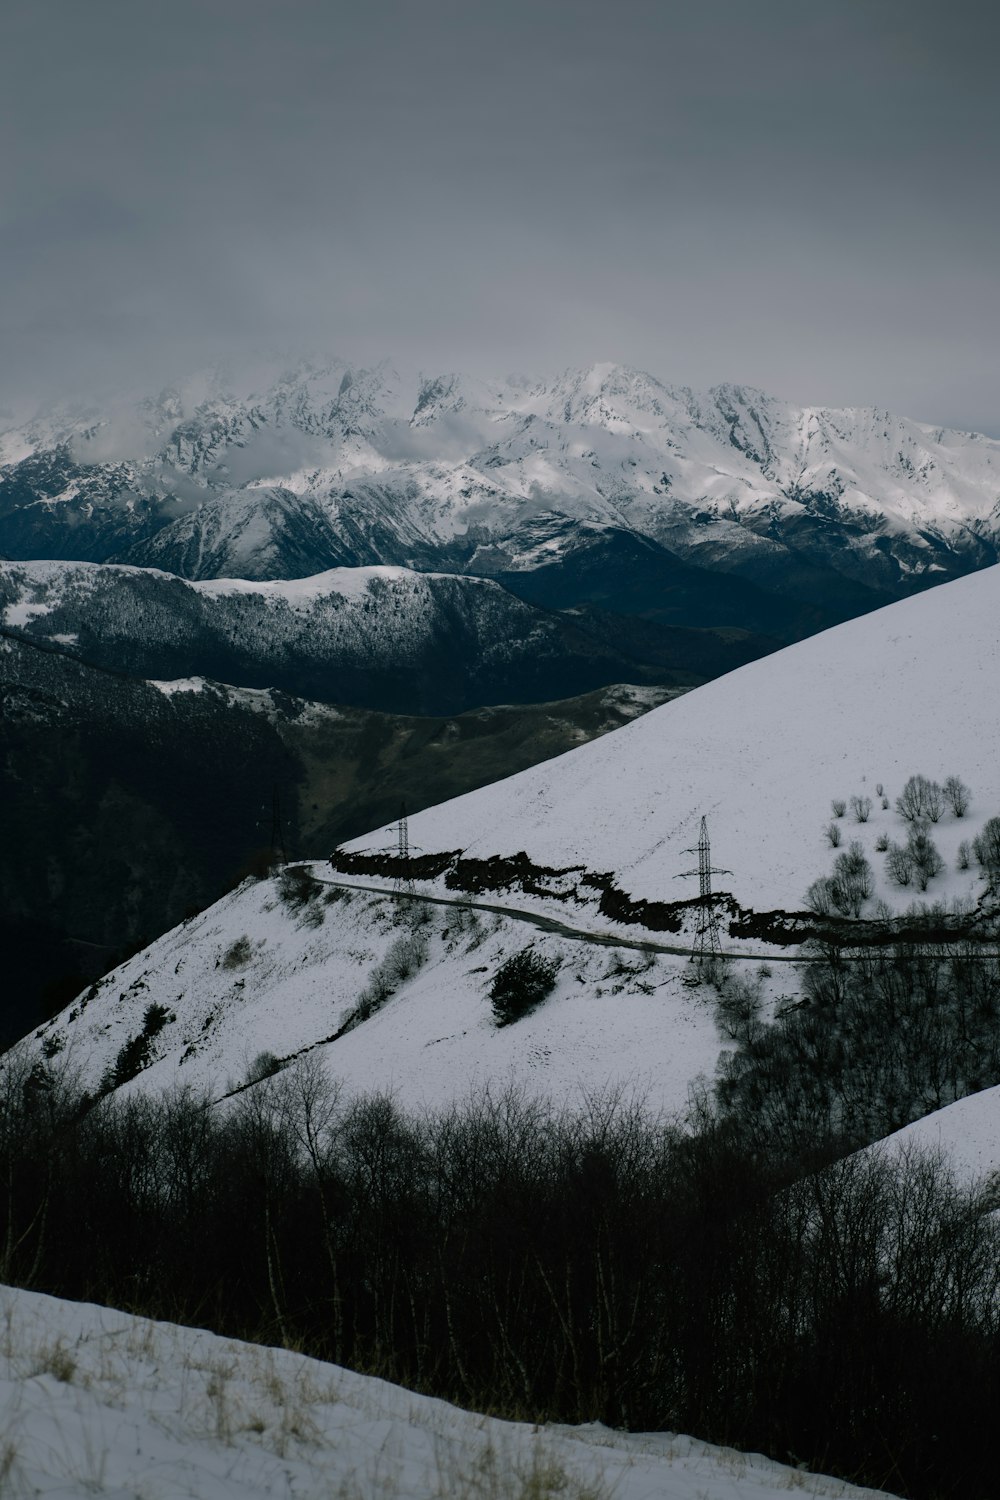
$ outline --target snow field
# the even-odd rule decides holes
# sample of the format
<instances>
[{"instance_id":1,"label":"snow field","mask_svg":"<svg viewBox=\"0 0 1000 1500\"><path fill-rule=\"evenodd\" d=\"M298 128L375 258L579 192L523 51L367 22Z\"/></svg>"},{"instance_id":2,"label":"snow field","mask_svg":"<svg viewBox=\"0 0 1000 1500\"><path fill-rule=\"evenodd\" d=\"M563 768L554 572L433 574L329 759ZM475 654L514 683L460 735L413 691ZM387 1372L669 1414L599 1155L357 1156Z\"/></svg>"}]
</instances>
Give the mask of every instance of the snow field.
<instances>
[{"instance_id":1,"label":"snow field","mask_svg":"<svg viewBox=\"0 0 1000 1500\"><path fill-rule=\"evenodd\" d=\"M673 1434L630 1435L599 1427L539 1427L488 1418L292 1352L256 1346L103 1308L7 1288L0 1290L0 1493L8 1500L76 1500L85 1494L125 1500L554 1500L778 1500L789 1493L831 1500L863 1500L878 1493Z\"/></svg>"}]
</instances>

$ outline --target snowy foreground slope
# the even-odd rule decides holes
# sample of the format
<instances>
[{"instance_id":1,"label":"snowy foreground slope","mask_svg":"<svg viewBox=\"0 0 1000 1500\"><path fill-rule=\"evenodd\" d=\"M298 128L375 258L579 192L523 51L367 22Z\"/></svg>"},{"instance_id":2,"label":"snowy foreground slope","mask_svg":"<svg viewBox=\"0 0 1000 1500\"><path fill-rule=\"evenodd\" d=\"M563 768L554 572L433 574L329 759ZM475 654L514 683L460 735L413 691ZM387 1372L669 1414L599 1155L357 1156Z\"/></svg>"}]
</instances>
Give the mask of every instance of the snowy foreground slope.
<instances>
[{"instance_id":1,"label":"snowy foreground slope","mask_svg":"<svg viewBox=\"0 0 1000 1500\"><path fill-rule=\"evenodd\" d=\"M24 1042L27 1049L78 1067L91 1088L113 1074L123 1050L143 1063L132 1088L188 1083L217 1097L251 1078L262 1052L288 1060L311 1048L351 1088L390 1088L407 1104L436 1104L512 1078L553 1097L579 1101L581 1090L624 1084L661 1109L684 1109L692 1080L713 1072L722 1044L707 996L686 986L691 923L675 934L621 925L599 912L596 890L564 876L562 899L513 886L469 898L440 880L414 883L428 904L386 895L387 877L344 876L316 862L317 884L300 898L288 877L246 885L137 954ZM973 790L965 818L947 813L932 831L946 865L922 898L976 901L984 889L978 869L956 870L957 847L1000 810L1000 767L994 755L1000 721L1000 570L992 569L854 621L701 688L605 738L410 819L410 844L425 853L463 850L467 859L526 852L539 865L606 871L628 895L672 902L696 893L696 881L675 878L692 867L700 817L707 814L716 862L733 873L716 878L745 907L798 911L809 883L831 869L834 853L825 834L832 798L871 795L873 808L865 824L843 817L844 842L858 838L876 870L877 894L901 910L918 894L889 884L876 842L881 834L904 842L907 828L892 804L909 775L960 776ZM489 988L502 963L529 945L557 966L555 990L541 1007L512 1026L496 1029ZM774 1002L796 993L795 952L725 937L736 955L773 959L765 996ZM381 1007L346 1031L359 999L378 992ZM389 827L350 847L394 848L396 830Z\"/></svg>"},{"instance_id":2,"label":"snowy foreground slope","mask_svg":"<svg viewBox=\"0 0 1000 1500\"><path fill-rule=\"evenodd\" d=\"M98 1307L0 1288L0 1493L8 1500L70 1500L84 1494L135 1500L264 1500L527 1500L559 1495L564 1500L775 1500L786 1494L854 1500L877 1493L674 1434L627 1434L600 1427L539 1427L490 1419L358 1374L283 1350L263 1348Z\"/></svg>"}]
</instances>

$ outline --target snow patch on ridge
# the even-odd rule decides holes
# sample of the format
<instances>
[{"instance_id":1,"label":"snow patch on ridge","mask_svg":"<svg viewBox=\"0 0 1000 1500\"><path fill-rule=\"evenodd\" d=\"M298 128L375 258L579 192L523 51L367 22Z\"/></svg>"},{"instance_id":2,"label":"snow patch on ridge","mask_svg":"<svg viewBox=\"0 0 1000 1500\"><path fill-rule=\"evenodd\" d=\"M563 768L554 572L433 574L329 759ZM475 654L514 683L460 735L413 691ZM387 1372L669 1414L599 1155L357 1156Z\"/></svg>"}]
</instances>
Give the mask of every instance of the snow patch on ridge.
<instances>
[{"instance_id":1,"label":"snow patch on ridge","mask_svg":"<svg viewBox=\"0 0 1000 1500\"><path fill-rule=\"evenodd\" d=\"M28 602L23 600L7 606L4 612L4 624L12 629L25 626L34 619L52 612L55 607L55 601Z\"/></svg>"}]
</instances>

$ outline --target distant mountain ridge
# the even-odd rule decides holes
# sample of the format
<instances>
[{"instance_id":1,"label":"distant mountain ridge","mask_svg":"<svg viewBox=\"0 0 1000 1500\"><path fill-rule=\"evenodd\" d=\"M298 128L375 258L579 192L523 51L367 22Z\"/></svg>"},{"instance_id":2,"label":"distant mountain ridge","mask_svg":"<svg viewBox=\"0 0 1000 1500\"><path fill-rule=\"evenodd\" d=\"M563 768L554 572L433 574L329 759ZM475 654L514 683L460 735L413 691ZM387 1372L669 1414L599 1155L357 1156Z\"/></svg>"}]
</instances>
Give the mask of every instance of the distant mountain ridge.
<instances>
[{"instance_id":1,"label":"distant mountain ridge","mask_svg":"<svg viewBox=\"0 0 1000 1500\"><path fill-rule=\"evenodd\" d=\"M151 399L56 411L0 433L0 554L17 559L52 557L156 566L192 579L301 577L334 567L382 564L516 577L560 570L578 551L627 534L662 552L665 568L678 560L844 616L995 562L1000 554L1000 443L980 435L933 428L872 408L802 408L740 385L722 385L705 392L667 385L641 372L605 363L544 380L481 381L457 375L403 375L387 363L366 370L326 360L302 362L288 370L214 371ZM623 610L632 611L625 577L616 588ZM572 603L589 602L588 586L577 581Z\"/></svg>"},{"instance_id":2,"label":"distant mountain ridge","mask_svg":"<svg viewBox=\"0 0 1000 1500\"><path fill-rule=\"evenodd\" d=\"M387 566L332 570L310 578L264 582L234 579L189 582L163 571L108 564L48 562L0 563L0 629L105 669L153 680L205 676L243 687L268 688L329 703L408 714L450 714L489 704L542 702L586 693L624 681L668 687L690 686L772 650L776 640L739 631L713 632L554 611L521 600L494 580L415 571Z\"/></svg>"}]
</instances>

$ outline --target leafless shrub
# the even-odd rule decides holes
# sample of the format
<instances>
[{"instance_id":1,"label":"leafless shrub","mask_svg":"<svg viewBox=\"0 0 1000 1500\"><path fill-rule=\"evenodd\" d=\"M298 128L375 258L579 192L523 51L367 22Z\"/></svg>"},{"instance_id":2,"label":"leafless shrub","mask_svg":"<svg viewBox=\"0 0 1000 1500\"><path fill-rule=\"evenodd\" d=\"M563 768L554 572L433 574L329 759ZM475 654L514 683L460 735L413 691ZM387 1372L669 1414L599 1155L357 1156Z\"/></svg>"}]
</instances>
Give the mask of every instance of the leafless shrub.
<instances>
[{"instance_id":1,"label":"leafless shrub","mask_svg":"<svg viewBox=\"0 0 1000 1500\"><path fill-rule=\"evenodd\" d=\"M323 886L307 865L289 865L284 868L278 878L278 895L283 904L296 912L323 894Z\"/></svg>"},{"instance_id":2,"label":"leafless shrub","mask_svg":"<svg viewBox=\"0 0 1000 1500\"><path fill-rule=\"evenodd\" d=\"M921 775L914 775L909 778L896 802L896 810L903 819L912 823L924 820L936 823L940 818L944 808L944 795L940 785Z\"/></svg>"},{"instance_id":3,"label":"leafless shrub","mask_svg":"<svg viewBox=\"0 0 1000 1500\"><path fill-rule=\"evenodd\" d=\"M249 962L252 956L252 949L250 940L247 935L242 935L234 941L226 951L222 959L222 967L227 970L233 970L241 968Z\"/></svg>"},{"instance_id":4,"label":"leafless shrub","mask_svg":"<svg viewBox=\"0 0 1000 1500\"><path fill-rule=\"evenodd\" d=\"M375 1014L405 981L420 968L426 958L429 940L423 930L405 932L393 941L381 962L371 971L354 1007L350 1010L341 1025L342 1032L350 1029Z\"/></svg>"},{"instance_id":5,"label":"leafless shrub","mask_svg":"<svg viewBox=\"0 0 1000 1500\"><path fill-rule=\"evenodd\" d=\"M870 797L853 795L850 800L850 804L853 815L857 823L867 823L872 809L872 801Z\"/></svg>"},{"instance_id":6,"label":"leafless shrub","mask_svg":"<svg viewBox=\"0 0 1000 1500\"><path fill-rule=\"evenodd\" d=\"M843 914L858 917L866 900L871 897L874 887L871 867L859 842L852 840L847 852L839 855L835 861L832 892L834 903Z\"/></svg>"},{"instance_id":7,"label":"leafless shrub","mask_svg":"<svg viewBox=\"0 0 1000 1500\"><path fill-rule=\"evenodd\" d=\"M904 887L909 885L913 876L913 859L910 850L905 846L890 842L887 849L886 869L889 879L899 886Z\"/></svg>"},{"instance_id":8,"label":"leafless shrub","mask_svg":"<svg viewBox=\"0 0 1000 1500\"><path fill-rule=\"evenodd\" d=\"M943 869L944 862L937 848L924 827L918 824L911 829L907 844L907 848L912 860L914 870L920 891L925 891L931 878Z\"/></svg>"},{"instance_id":9,"label":"leafless shrub","mask_svg":"<svg viewBox=\"0 0 1000 1500\"><path fill-rule=\"evenodd\" d=\"M958 777L950 774L946 779L943 785L943 794L955 817L961 817L965 815L971 800L971 792L967 785Z\"/></svg>"},{"instance_id":10,"label":"leafless shrub","mask_svg":"<svg viewBox=\"0 0 1000 1500\"><path fill-rule=\"evenodd\" d=\"M1000 817L993 817L987 821L982 830L972 841L972 850L990 890L994 894L1000 893Z\"/></svg>"},{"instance_id":11,"label":"leafless shrub","mask_svg":"<svg viewBox=\"0 0 1000 1500\"><path fill-rule=\"evenodd\" d=\"M750 1041L754 1029L759 1026L762 1008L762 990L763 976L759 973L755 976L729 975L721 987L717 1003L716 1016L720 1030L728 1037L746 1044Z\"/></svg>"},{"instance_id":12,"label":"leafless shrub","mask_svg":"<svg viewBox=\"0 0 1000 1500\"><path fill-rule=\"evenodd\" d=\"M259 1082L280 1072L284 1065L278 1057L273 1052L265 1050L257 1054L248 1069L247 1082L251 1084Z\"/></svg>"}]
</instances>

